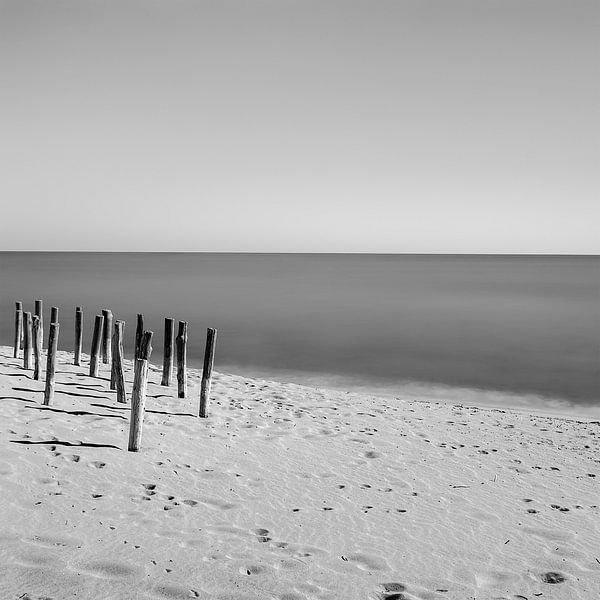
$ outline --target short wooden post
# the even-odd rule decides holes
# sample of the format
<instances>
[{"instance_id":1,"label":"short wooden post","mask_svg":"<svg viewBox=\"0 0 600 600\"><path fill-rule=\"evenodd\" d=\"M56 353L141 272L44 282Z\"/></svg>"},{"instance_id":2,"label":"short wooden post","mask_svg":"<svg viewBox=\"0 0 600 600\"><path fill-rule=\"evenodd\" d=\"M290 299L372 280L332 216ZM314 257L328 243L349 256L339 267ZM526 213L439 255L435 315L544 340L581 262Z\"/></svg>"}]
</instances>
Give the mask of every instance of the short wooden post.
<instances>
[{"instance_id":1,"label":"short wooden post","mask_svg":"<svg viewBox=\"0 0 600 600\"><path fill-rule=\"evenodd\" d=\"M32 316L31 312L24 312L24 331L23 340L24 342L23 349L24 369L32 369Z\"/></svg>"},{"instance_id":2,"label":"short wooden post","mask_svg":"<svg viewBox=\"0 0 600 600\"><path fill-rule=\"evenodd\" d=\"M137 319L135 340L134 355L134 360L140 357L140 347L142 340L144 332L144 319L143 314L137 314Z\"/></svg>"},{"instance_id":3,"label":"short wooden post","mask_svg":"<svg viewBox=\"0 0 600 600\"><path fill-rule=\"evenodd\" d=\"M103 328L103 323L104 319L102 315L96 315L90 355L90 377L98 377L99 362L100 354L101 339Z\"/></svg>"},{"instance_id":4,"label":"short wooden post","mask_svg":"<svg viewBox=\"0 0 600 600\"><path fill-rule=\"evenodd\" d=\"M207 334L203 370L201 385L199 412L199 416L206 419L208 416L208 411L211 387L211 380L214 361L215 350L217 330L213 328L207 328Z\"/></svg>"},{"instance_id":5,"label":"short wooden post","mask_svg":"<svg viewBox=\"0 0 600 600\"><path fill-rule=\"evenodd\" d=\"M123 347L124 321L117 320L114 325L114 331L112 339L112 359L111 378L110 389L116 389L117 393L116 401L120 403L127 403L125 391L123 364L123 358L124 354Z\"/></svg>"},{"instance_id":6,"label":"short wooden post","mask_svg":"<svg viewBox=\"0 0 600 600\"><path fill-rule=\"evenodd\" d=\"M49 405L54 398L55 384L55 368L59 329L59 322L52 322L50 326L47 359L46 376L46 381L44 397L44 405Z\"/></svg>"},{"instance_id":7,"label":"short wooden post","mask_svg":"<svg viewBox=\"0 0 600 600\"><path fill-rule=\"evenodd\" d=\"M187 395L187 373L186 369L187 355L187 322L183 321L179 321L178 326L178 334L176 338L176 348L177 370L178 394L178 398L185 398Z\"/></svg>"},{"instance_id":8,"label":"short wooden post","mask_svg":"<svg viewBox=\"0 0 600 600\"><path fill-rule=\"evenodd\" d=\"M139 358L141 358L149 361L152 351L152 346L151 344L153 333L152 331L145 331L143 335L142 340L140 346L140 351Z\"/></svg>"},{"instance_id":9,"label":"short wooden post","mask_svg":"<svg viewBox=\"0 0 600 600\"><path fill-rule=\"evenodd\" d=\"M141 447L142 431L146 395L148 363L146 359L136 359L132 394L130 428L129 436L128 451L135 452L139 451Z\"/></svg>"},{"instance_id":10,"label":"short wooden post","mask_svg":"<svg viewBox=\"0 0 600 600\"><path fill-rule=\"evenodd\" d=\"M33 380L40 380L42 346L42 342L39 316L33 314L32 321L32 330L33 334L32 339L34 359L34 369Z\"/></svg>"},{"instance_id":11,"label":"short wooden post","mask_svg":"<svg viewBox=\"0 0 600 600\"><path fill-rule=\"evenodd\" d=\"M43 333L43 301L40 299L36 299L34 303L34 314L38 316L40 320L40 328L42 340L42 346L44 338Z\"/></svg>"},{"instance_id":12,"label":"short wooden post","mask_svg":"<svg viewBox=\"0 0 600 600\"><path fill-rule=\"evenodd\" d=\"M58 311L59 311L58 307L51 307L51 310L50 323L58 323Z\"/></svg>"},{"instance_id":13,"label":"short wooden post","mask_svg":"<svg viewBox=\"0 0 600 600\"><path fill-rule=\"evenodd\" d=\"M112 354L111 349L111 338L113 327L113 315L111 311L106 309L102 309L103 321L103 325L101 349L102 361L105 364L111 364L111 358Z\"/></svg>"},{"instance_id":14,"label":"short wooden post","mask_svg":"<svg viewBox=\"0 0 600 600\"><path fill-rule=\"evenodd\" d=\"M15 323L14 346L14 358L19 358L20 351L22 342L23 332L23 315L22 304L21 300L16 302Z\"/></svg>"},{"instance_id":15,"label":"short wooden post","mask_svg":"<svg viewBox=\"0 0 600 600\"><path fill-rule=\"evenodd\" d=\"M75 333L74 356L74 365L79 366L81 361L82 345L83 323L83 311L81 307L76 307L75 320Z\"/></svg>"},{"instance_id":16,"label":"short wooden post","mask_svg":"<svg viewBox=\"0 0 600 600\"><path fill-rule=\"evenodd\" d=\"M170 386L172 376L173 360L173 346L174 324L174 319L170 318L165 318L164 323L164 339L163 362L163 368L161 384L163 386Z\"/></svg>"}]
</instances>

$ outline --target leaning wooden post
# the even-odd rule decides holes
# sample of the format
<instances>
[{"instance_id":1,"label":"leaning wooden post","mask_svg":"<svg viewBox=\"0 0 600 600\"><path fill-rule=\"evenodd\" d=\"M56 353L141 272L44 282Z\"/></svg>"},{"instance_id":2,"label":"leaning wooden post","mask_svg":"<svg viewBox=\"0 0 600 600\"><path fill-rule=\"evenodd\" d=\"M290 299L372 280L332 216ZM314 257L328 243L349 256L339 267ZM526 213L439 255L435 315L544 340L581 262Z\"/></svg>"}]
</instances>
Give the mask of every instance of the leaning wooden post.
<instances>
[{"instance_id":1,"label":"leaning wooden post","mask_svg":"<svg viewBox=\"0 0 600 600\"><path fill-rule=\"evenodd\" d=\"M32 369L32 316L31 312L24 312L24 326L23 345L23 349L24 369Z\"/></svg>"},{"instance_id":2,"label":"leaning wooden post","mask_svg":"<svg viewBox=\"0 0 600 600\"><path fill-rule=\"evenodd\" d=\"M117 393L116 401L120 403L127 403L125 391L123 364L123 343L124 321L117 320L114 325L114 331L112 339L112 364L110 389L116 389Z\"/></svg>"},{"instance_id":3,"label":"leaning wooden post","mask_svg":"<svg viewBox=\"0 0 600 600\"><path fill-rule=\"evenodd\" d=\"M33 334L32 339L34 359L34 369L33 380L40 380L40 368L42 349L42 342L39 316L33 314L32 321L32 330Z\"/></svg>"},{"instance_id":4,"label":"leaning wooden post","mask_svg":"<svg viewBox=\"0 0 600 600\"><path fill-rule=\"evenodd\" d=\"M187 359L186 355L187 337L187 322L183 321L179 321L178 328L178 334L176 338L176 348L177 370L178 394L178 398L185 398L187 395L187 378L186 365Z\"/></svg>"},{"instance_id":5,"label":"leaning wooden post","mask_svg":"<svg viewBox=\"0 0 600 600\"><path fill-rule=\"evenodd\" d=\"M106 309L102 309L103 320L103 325L101 349L102 361L105 364L111 364L111 337L113 326L113 316L111 311Z\"/></svg>"},{"instance_id":6,"label":"leaning wooden post","mask_svg":"<svg viewBox=\"0 0 600 600\"><path fill-rule=\"evenodd\" d=\"M170 318L165 318L164 323L164 339L163 362L163 368L161 384L163 386L170 386L172 376L173 360L173 345L174 323L174 319Z\"/></svg>"},{"instance_id":7,"label":"leaning wooden post","mask_svg":"<svg viewBox=\"0 0 600 600\"><path fill-rule=\"evenodd\" d=\"M137 319L135 340L134 355L134 360L140 357L140 347L142 340L144 332L144 319L143 314L137 314Z\"/></svg>"},{"instance_id":8,"label":"leaning wooden post","mask_svg":"<svg viewBox=\"0 0 600 600\"><path fill-rule=\"evenodd\" d=\"M203 370L201 385L199 412L199 416L206 419L208 416L208 411L211 387L211 379L214 361L215 349L217 330L213 328L207 328L207 334Z\"/></svg>"},{"instance_id":9,"label":"leaning wooden post","mask_svg":"<svg viewBox=\"0 0 600 600\"><path fill-rule=\"evenodd\" d=\"M130 426L128 451L136 452L140 450L141 446L142 430L146 395L148 363L146 359L136 359L132 394Z\"/></svg>"},{"instance_id":10,"label":"leaning wooden post","mask_svg":"<svg viewBox=\"0 0 600 600\"><path fill-rule=\"evenodd\" d=\"M51 311L50 322L53 323L58 323L58 307L51 307Z\"/></svg>"},{"instance_id":11,"label":"leaning wooden post","mask_svg":"<svg viewBox=\"0 0 600 600\"><path fill-rule=\"evenodd\" d=\"M39 299L36 299L34 303L34 314L38 316L40 320L40 328L42 340L42 346L44 337L43 334L43 301Z\"/></svg>"},{"instance_id":12,"label":"leaning wooden post","mask_svg":"<svg viewBox=\"0 0 600 600\"><path fill-rule=\"evenodd\" d=\"M49 405L52 401L54 397L55 385L55 368L59 329L59 322L52 322L50 326L48 348L46 374L46 381L44 397L44 405Z\"/></svg>"},{"instance_id":13,"label":"leaning wooden post","mask_svg":"<svg viewBox=\"0 0 600 600\"><path fill-rule=\"evenodd\" d=\"M102 315L96 315L90 355L90 377L97 377L98 375L101 340L104 319Z\"/></svg>"},{"instance_id":14,"label":"leaning wooden post","mask_svg":"<svg viewBox=\"0 0 600 600\"><path fill-rule=\"evenodd\" d=\"M81 307L77 307L75 315L75 333L74 356L74 365L80 366L82 348L83 319L83 312Z\"/></svg>"},{"instance_id":15,"label":"leaning wooden post","mask_svg":"<svg viewBox=\"0 0 600 600\"><path fill-rule=\"evenodd\" d=\"M21 300L16 302L15 323L14 348L14 353L13 357L18 359L20 352L21 347L23 332L23 315L22 304Z\"/></svg>"},{"instance_id":16,"label":"leaning wooden post","mask_svg":"<svg viewBox=\"0 0 600 600\"><path fill-rule=\"evenodd\" d=\"M140 346L140 351L139 358L141 358L149 361L152 351L152 346L151 344L153 333L152 331L145 331L143 335L142 340Z\"/></svg>"}]
</instances>

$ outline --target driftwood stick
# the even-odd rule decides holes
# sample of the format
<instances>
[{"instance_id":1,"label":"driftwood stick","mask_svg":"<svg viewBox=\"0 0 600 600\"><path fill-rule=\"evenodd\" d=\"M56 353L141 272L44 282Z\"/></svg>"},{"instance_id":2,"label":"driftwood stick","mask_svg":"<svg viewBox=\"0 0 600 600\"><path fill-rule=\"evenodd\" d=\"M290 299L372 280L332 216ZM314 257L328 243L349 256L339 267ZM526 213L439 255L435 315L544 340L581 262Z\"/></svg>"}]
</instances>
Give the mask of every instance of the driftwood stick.
<instances>
[{"instance_id":1,"label":"driftwood stick","mask_svg":"<svg viewBox=\"0 0 600 600\"><path fill-rule=\"evenodd\" d=\"M42 340L42 346L43 344L44 337L43 334L44 329L43 326L43 301L40 299L36 299L34 303L34 314L38 316L40 320L40 328Z\"/></svg>"},{"instance_id":2,"label":"driftwood stick","mask_svg":"<svg viewBox=\"0 0 600 600\"><path fill-rule=\"evenodd\" d=\"M58 323L58 311L59 311L58 307L51 307L51 310L50 323Z\"/></svg>"},{"instance_id":3,"label":"driftwood stick","mask_svg":"<svg viewBox=\"0 0 600 600\"><path fill-rule=\"evenodd\" d=\"M134 360L140 357L140 346L142 341L144 330L144 319L143 314L137 314L137 319L135 339L134 354Z\"/></svg>"},{"instance_id":4,"label":"driftwood stick","mask_svg":"<svg viewBox=\"0 0 600 600\"><path fill-rule=\"evenodd\" d=\"M83 323L83 311L81 307L77 307L75 315L75 334L74 357L74 365L79 366L81 361L82 345Z\"/></svg>"},{"instance_id":5,"label":"driftwood stick","mask_svg":"<svg viewBox=\"0 0 600 600\"><path fill-rule=\"evenodd\" d=\"M149 361L152 351L152 347L151 343L153 335L153 331L145 331L143 335L142 340L140 346L140 351L139 358L141 358Z\"/></svg>"},{"instance_id":6,"label":"driftwood stick","mask_svg":"<svg viewBox=\"0 0 600 600\"><path fill-rule=\"evenodd\" d=\"M131 413L128 451L135 452L139 451L141 447L142 431L146 395L148 363L146 359L136 359L131 406Z\"/></svg>"},{"instance_id":7,"label":"driftwood stick","mask_svg":"<svg viewBox=\"0 0 600 600\"><path fill-rule=\"evenodd\" d=\"M112 341L112 352L111 389L116 389L117 393L117 402L122 403L127 403L125 391L123 364L123 359L124 355L123 348L124 321L117 320L114 325L114 331Z\"/></svg>"},{"instance_id":8,"label":"driftwood stick","mask_svg":"<svg viewBox=\"0 0 600 600\"><path fill-rule=\"evenodd\" d=\"M102 309L103 320L103 325L101 349L102 362L105 364L111 364L111 338L113 327L113 316L111 311L106 309Z\"/></svg>"},{"instance_id":9,"label":"driftwood stick","mask_svg":"<svg viewBox=\"0 0 600 600\"><path fill-rule=\"evenodd\" d=\"M103 323L104 319L102 315L96 315L90 355L90 377L98 377L99 362L100 354L101 339L103 328Z\"/></svg>"},{"instance_id":10,"label":"driftwood stick","mask_svg":"<svg viewBox=\"0 0 600 600\"><path fill-rule=\"evenodd\" d=\"M52 322L50 326L48 348L46 374L46 381L44 397L44 405L50 405L50 404L54 398L55 384L55 369L57 348L58 344L59 326L59 322Z\"/></svg>"},{"instance_id":11,"label":"driftwood stick","mask_svg":"<svg viewBox=\"0 0 600 600\"><path fill-rule=\"evenodd\" d=\"M170 386L172 376L173 364L173 346L174 324L174 319L170 318L165 318L164 323L164 340L163 363L163 368L161 384L163 386Z\"/></svg>"},{"instance_id":12,"label":"driftwood stick","mask_svg":"<svg viewBox=\"0 0 600 600\"><path fill-rule=\"evenodd\" d=\"M214 361L215 350L217 330L213 328L207 328L207 334L204 358L203 371L201 383L200 401L199 408L199 416L203 418L208 418L208 411L211 387L211 380Z\"/></svg>"},{"instance_id":13,"label":"driftwood stick","mask_svg":"<svg viewBox=\"0 0 600 600\"><path fill-rule=\"evenodd\" d=\"M32 338L34 361L34 369L33 380L40 380L42 345L41 333L40 326L40 320L39 316L33 314L32 321Z\"/></svg>"},{"instance_id":14,"label":"driftwood stick","mask_svg":"<svg viewBox=\"0 0 600 600\"><path fill-rule=\"evenodd\" d=\"M23 345L23 349L24 369L32 369L32 316L31 312L24 312L24 326Z\"/></svg>"},{"instance_id":15,"label":"driftwood stick","mask_svg":"<svg viewBox=\"0 0 600 600\"><path fill-rule=\"evenodd\" d=\"M178 334L176 338L176 348L177 370L178 394L178 398L185 398L187 395L187 338L187 322L183 321L179 321L178 328Z\"/></svg>"},{"instance_id":16,"label":"driftwood stick","mask_svg":"<svg viewBox=\"0 0 600 600\"><path fill-rule=\"evenodd\" d=\"M14 351L13 358L19 358L20 351L22 343L23 331L23 315L22 304L21 300L16 302L15 323L14 346Z\"/></svg>"}]
</instances>

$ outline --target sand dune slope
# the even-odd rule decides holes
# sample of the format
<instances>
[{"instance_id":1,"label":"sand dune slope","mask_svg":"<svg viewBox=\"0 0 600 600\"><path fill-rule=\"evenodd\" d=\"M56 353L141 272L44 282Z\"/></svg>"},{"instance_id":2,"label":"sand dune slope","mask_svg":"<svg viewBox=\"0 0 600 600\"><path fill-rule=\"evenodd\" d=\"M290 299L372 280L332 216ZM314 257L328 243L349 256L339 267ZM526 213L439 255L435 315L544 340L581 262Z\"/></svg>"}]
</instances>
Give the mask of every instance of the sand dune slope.
<instances>
[{"instance_id":1,"label":"sand dune slope","mask_svg":"<svg viewBox=\"0 0 600 600\"><path fill-rule=\"evenodd\" d=\"M161 388L158 368L151 369L142 452L126 452L130 407L117 404L109 385L106 365L99 380L87 377L87 366L73 367L71 354L59 353L56 400L51 407L42 407L43 381L35 381L6 346L0 350L0 597L4 600L122 599L339 600L529 599L595 599L600 597L600 424L507 411L413 401L398 401L219 374L215 375L211 418L197 419L199 372L191 371L189 399L177 400L175 388ZM129 361L126 376L129 388L132 377Z\"/></svg>"}]
</instances>

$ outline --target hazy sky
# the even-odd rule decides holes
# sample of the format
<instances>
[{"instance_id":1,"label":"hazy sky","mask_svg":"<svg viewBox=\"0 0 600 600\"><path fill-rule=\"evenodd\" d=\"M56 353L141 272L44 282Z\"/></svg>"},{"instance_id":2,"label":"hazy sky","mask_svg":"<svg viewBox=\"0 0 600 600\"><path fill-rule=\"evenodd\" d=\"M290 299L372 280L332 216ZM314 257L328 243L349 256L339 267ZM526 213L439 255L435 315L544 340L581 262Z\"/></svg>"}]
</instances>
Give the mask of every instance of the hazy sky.
<instances>
[{"instance_id":1,"label":"hazy sky","mask_svg":"<svg viewBox=\"0 0 600 600\"><path fill-rule=\"evenodd\" d=\"M0 139L1 249L397 252L600 252L600 93L600 6L597 1L554 0L314 0L0 0Z\"/></svg>"}]
</instances>

